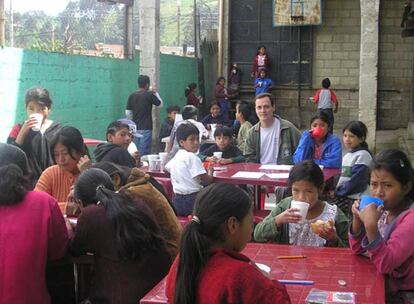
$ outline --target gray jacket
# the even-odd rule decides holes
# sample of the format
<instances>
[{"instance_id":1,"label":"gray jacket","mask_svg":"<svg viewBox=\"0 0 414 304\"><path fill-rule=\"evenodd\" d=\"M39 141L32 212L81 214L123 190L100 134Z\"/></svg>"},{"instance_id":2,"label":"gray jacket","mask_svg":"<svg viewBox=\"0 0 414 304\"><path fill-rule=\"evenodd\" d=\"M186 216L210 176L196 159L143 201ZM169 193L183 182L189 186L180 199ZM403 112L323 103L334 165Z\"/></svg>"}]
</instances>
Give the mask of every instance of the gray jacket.
<instances>
[{"instance_id":1,"label":"gray jacket","mask_svg":"<svg viewBox=\"0 0 414 304\"><path fill-rule=\"evenodd\" d=\"M276 115L274 117L280 120L280 127L279 150L277 160L277 164L283 164L290 165L294 163L292 157L298 145L299 141L301 137L301 132L290 122L281 118ZM260 163L260 121L250 129L247 136L244 154L248 162Z\"/></svg>"}]
</instances>

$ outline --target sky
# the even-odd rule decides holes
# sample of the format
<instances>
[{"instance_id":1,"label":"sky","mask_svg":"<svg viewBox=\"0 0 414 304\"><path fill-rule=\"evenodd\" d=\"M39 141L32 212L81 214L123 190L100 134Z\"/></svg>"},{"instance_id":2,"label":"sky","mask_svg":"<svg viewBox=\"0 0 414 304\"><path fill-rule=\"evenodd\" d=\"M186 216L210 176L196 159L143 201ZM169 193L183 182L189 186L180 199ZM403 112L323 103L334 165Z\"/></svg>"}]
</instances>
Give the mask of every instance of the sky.
<instances>
[{"instance_id":1,"label":"sky","mask_svg":"<svg viewBox=\"0 0 414 304\"><path fill-rule=\"evenodd\" d=\"M9 11L10 5L12 1L13 11L23 13L27 11L36 10L43 10L47 15L51 15L56 16L59 12L63 11L67 4L71 0L35 0L31 1L23 0L4 0L5 4L5 9Z\"/></svg>"}]
</instances>

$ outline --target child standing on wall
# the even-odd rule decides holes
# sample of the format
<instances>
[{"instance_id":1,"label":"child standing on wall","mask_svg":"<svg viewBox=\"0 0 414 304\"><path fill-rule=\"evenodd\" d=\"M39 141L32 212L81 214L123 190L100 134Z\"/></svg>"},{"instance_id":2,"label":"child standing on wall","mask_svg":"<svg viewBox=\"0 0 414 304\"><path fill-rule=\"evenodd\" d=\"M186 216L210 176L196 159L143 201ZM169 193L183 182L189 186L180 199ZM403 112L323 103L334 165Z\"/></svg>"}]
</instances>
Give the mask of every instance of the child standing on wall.
<instances>
[{"instance_id":1,"label":"child standing on wall","mask_svg":"<svg viewBox=\"0 0 414 304\"><path fill-rule=\"evenodd\" d=\"M259 72L259 76L256 78L254 83L255 95L256 96L262 93L269 93L270 88L273 86L273 82L272 79L267 76L267 73L265 69L261 69Z\"/></svg>"},{"instance_id":2,"label":"child standing on wall","mask_svg":"<svg viewBox=\"0 0 414 304\"><path fill-rule=\"evenodd\" d=\"M329 133L333 133L334 117L333 113L337 113L338 109L338 101L336 95L333 91L329 89L331 83L329 78L322 79L322 88L317 91L313 97L314 103L318 105L318 111L326 113L329 117L331 123L330 124Z\"/></svg>"},{"instance_id":3,"label":"child standing on wall","mask_svg":"<svg viewBox=\"0 0 414 304\"><path fill-rule=\"evenodd\" d=\"M266 46L262 45L258 47L258 50L253 62L252 74L250 75L256 79L259 75L259 71L262 69L269 70L270 66L270 61L268 55L266 51Z\"/></svg>"}]
</instances>

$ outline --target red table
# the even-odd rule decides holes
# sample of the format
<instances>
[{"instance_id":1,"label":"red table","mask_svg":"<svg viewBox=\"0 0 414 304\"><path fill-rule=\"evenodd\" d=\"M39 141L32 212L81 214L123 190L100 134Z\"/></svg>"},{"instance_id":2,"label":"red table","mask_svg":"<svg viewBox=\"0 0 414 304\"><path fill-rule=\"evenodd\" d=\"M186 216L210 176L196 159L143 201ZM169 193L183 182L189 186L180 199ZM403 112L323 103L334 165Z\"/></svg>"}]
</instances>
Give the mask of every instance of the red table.
<instances>
[{"instance_id":1,"label":"red table","mask_svg":"<svg viewBox=\"0 0 414 304\"><path fill-rule=\"evenodd\" d=\"M243 252L246 255L255 262L268 265L271 269L271 278L276 279L309 280L316 282L313 286L297 285L286 285L292 303L306 303L305 300L310 290L314 288L331 291L344 291L356 293L356 303L361 304L366 304L370 303L381 304L385 303L384 277L376 271L375 267L368 258L360 256L355 256L350 249L340 248L293 246L273 244L269 244L249 243ZM165 278L149 292L140 302L140 304L163 303L167 303L165 292ZM308 257L304 259L281 260L277 259L277 255L305 255ZM338 280L344 280L347 286L342 286L338 284Z\"/></svg>"}]
</instances>

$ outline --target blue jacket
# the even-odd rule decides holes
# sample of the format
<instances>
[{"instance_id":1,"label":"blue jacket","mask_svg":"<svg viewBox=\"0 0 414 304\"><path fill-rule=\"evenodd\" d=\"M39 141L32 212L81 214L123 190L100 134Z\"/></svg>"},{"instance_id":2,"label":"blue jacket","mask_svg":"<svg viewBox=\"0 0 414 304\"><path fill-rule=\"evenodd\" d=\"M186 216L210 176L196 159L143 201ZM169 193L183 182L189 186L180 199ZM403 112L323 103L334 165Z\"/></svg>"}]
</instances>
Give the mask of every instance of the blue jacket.
<instances>
[{"instance_id":1,"label":"blue jacket","mask_svg":"<svg viewBox=\"0 0 414 304\"><path fill-rule=\"evenodd\" d=\"M293 156L293 160L295 164L305 160L313 160L317 165L321 165L327 168L341 168L342 160L342 150L341 143L338 137L332 134L328 134L323 146L320 160L314 160L313 157L314 157L315 143L308 129L302 135L298 146Z\"/></svg>"}]
</instances>

